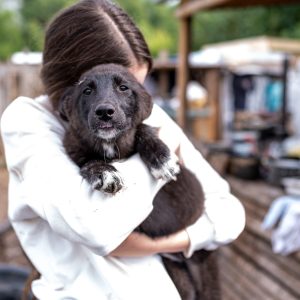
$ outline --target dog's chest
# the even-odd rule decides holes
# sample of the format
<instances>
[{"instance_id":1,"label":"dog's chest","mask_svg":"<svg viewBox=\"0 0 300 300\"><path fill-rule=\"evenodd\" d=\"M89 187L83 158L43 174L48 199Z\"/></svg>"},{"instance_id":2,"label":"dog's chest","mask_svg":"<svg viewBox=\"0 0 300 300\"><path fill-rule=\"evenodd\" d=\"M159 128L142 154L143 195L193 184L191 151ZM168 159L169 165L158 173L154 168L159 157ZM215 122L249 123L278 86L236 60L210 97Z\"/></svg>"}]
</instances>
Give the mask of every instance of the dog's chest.
<instances>
[{"instance_id":1,"label":"dog's chest","mask_svg":"<svg viewBox=\"0 0 300 300\"><path fill-rule=\"evenodd\" d=\"M104 143L102 145L105 157L109 159L112 159L117 158L118 154L116 150L116 148L114 144Z\"/></svg>"}]
</instances>

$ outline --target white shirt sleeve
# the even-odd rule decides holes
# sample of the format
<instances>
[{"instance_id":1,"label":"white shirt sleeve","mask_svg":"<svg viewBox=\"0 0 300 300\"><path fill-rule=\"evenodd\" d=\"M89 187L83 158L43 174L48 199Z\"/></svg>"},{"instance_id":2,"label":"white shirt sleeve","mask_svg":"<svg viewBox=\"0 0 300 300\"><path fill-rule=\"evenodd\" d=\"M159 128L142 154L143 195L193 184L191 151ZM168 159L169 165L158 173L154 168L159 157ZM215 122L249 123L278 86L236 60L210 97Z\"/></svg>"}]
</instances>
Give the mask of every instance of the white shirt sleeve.
<instances>
[{"instance_id":1,"label":"white shirt sleeve","mask_svg":"<svg viewBox=\"0 0 300 300\"><path fill-rule=\"evenodd\" d=\"M152 211L152 200L163 183L153 179L137 154L125 162L115 164L125 183L125 188L113 196L106 195L98 191L92 190L91 186L79 175L79 169L66 155L62 142L64 128L52 112L51 107L47 98L35 100L29 98L19 97L6 110L2 116L1 123L2 138L4 143L7 165L10 175L10 191L9 216L12 222L34 219L39 217L46 221L54 231L69 240L85 245L99 255L106 255L122 242L146 217Z\"/></svg>"},{"instance_id":2,"label":"white shirt sleeve","mask_svg":"<svg viewBox=\"0 0 300 300\"><path fill-rule=\"evenodd\" d=\"M214 249L221 245L227 244L236 239L243 230L245 225L245 212L243 207L239 200L231 194L228 183L213 169L200 153L192 144L183 132L180 127L167 116L162 116L166 113L159 108L155 107L157 118L161 123L161 128L160 136L174 151L180 144L180 158L182 162L188 169L194 173L201 183L204 192L205 200L205 212L195 224L186 229L190 239L190 247L185 254L189 258L195 250L203 249L210 250Z\"/></svg>"}]
</instances>

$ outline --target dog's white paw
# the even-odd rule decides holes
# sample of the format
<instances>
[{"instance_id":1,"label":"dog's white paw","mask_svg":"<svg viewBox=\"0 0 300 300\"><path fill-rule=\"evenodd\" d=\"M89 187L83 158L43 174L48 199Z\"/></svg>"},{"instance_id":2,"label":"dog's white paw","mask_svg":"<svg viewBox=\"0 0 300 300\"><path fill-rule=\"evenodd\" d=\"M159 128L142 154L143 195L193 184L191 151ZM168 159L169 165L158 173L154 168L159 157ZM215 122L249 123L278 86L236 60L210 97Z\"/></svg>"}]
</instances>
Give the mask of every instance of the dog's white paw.
<instances>
[{"instance_id":1,"label":"dog's white paw","mask_svg":"<svg viewBox=\"0 0 300 300\"><path fill-rule=\"evenodd\" d=\"M115 171L104 171L101 175L101 177L92 184L93 188L100 190L106 193L113 194L117 193L118 191L122 189L124 185L123 180L119 172Z\"/></svg>"},{"instance_id":2,"label":"dog's white paw","mask_svg":"<svg viewBox=\"0 0 300 300\"><path fill-rule=\"evenodd\" d=\"M180 170L180 168L178 164L178 160L176 156L174 155L175 156L171 156L170 159L163 163L162 164L160 168L151 168L151 174L152 174L154 178L159 179L168 180L166 181L172 180L176 180L176 176L179 174Z\"/></svg>"}]
</instances>

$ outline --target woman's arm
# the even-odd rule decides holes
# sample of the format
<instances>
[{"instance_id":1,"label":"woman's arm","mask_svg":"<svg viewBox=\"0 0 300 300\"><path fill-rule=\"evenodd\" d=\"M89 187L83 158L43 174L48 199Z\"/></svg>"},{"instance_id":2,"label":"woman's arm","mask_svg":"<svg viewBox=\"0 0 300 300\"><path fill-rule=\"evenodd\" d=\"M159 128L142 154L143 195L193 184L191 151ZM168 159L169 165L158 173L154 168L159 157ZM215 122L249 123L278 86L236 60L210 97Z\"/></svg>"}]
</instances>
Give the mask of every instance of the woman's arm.
<instances>
[{"instance_id":1,"label":"woman's arm","mask_svg":"<svg viewBox=\"0 0 300 300\"><path fill-rule=\"evenodd\" d=\"M181 135L180 150L180 155L182 163L194 173L201 183L203 188L205 199L205 214L193 225L189 228L186 229L191 239L191 247L199 248L204 248L208 250L214 249L221 245L228 244L237 238L243 230L245 225L245 213L244 208L239 200L235 196L231 194L228 183L213 169L203 157L194 147L184 134ZM201 232L205 233L206 240L199 238ZM194 245L193 240L197 243ZM191 250L189 252L191 255Z\"/></svg>"},{"instance_id":2,"label":"woman's arm","mask_svg":"<svg viewBox=\"0 0 300 300\"><path fill-rule=\"evenodd\" d=\"M109 196L94 190L80 176L78 167L67 157L62 144L64 129L52 113L47 101L35 101L31 99L22 97L14 101L4 113L1 122L2 137L4 142L7 164L10 175L11 194L9 215L12 222L16 222L34 218L38 216L47 222L52 229L67 239L85 245L100 255L105 255L117 247L146 217L152 211L152 201L156 193L163 183L153 179L144 165L137 155L122 163L114 164L122 175L125 183L125 188L113 196Z\"/></svg>"},{"instance_id":3,"label":"woman's arm","mask_svg":"<svg viewBox=\"0 0 300 300\"><path fill-rule=\"evenodd\" d=\"M129 235L127 239L114 250L109 254L112 256L118 256L123 257L125 256L130 257L145 256L157 254L162 253L170 253L185 252L189 249L190 241L189 237L186 231L182 230L169 236L153 239L143 234L134 232Z\"/></svg>"},{"instance_id":4,"label":"woman's arm","mask_svg":"<svg viewBox=\"0 0 300 300\"><path fill-rule=\"evenodd\" d=\"M181 162L195 174L203 186L205 197L205 212L196 223L184 230L169 236L157 239L152 239L144 235L136 233L131 234L124 242L111 253L111 255L118 256L131 256L148 255L160 253L184 252L185 256L190 257L195 250L203 249L210 250L214 249L221 245L229 243L236 239L243 229L245 225L245 214L244 209L239 200L230 193L229 185L208 163L199 152L194 147L179 127L159 107L155 106L155 112L146 123L150 125L160 127L159 134L162 140L167 143L171 151L176 152L179 156Z\"/></svg>"},{"instance_id":5,"label":"woman's arm","mask_svg":"<svg viewBox=\"0 0 300 300\"><path fill-rule=\"evenodd\" d=\"M171 150L176 152L179 157L180 162L193 172L202 184L205 197L205 212L194 225L187 228L187 232L190 239L190 244L188 249L185 253L186 256L191 256L194 250L201 249L205 249L209 250L214 249L221 245L229 243L237 238L244 228L245 224L245 212L243 207L239 200L231 194L228 183L213 169L200 153L192 144L177 124L159 107L155 105L155 118L146 122L150 125L158 125L161 129L159 134L163 141L167 143Z\"/></svg>"}]
</instances>

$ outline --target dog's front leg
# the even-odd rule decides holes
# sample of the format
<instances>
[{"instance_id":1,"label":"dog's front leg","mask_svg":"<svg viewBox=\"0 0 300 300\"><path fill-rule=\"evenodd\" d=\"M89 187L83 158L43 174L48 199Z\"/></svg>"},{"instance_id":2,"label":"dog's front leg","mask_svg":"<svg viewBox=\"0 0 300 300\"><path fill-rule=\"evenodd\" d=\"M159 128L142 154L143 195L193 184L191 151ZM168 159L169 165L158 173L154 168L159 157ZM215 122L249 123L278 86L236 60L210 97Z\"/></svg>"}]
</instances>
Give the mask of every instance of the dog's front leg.
<instances>
[{"instance_id":1,"label":"dog's front leg","mask_svg":"<svg viewBox=\"0 0 300 300\"><path fill-rule=\"evenodd\" d=\"M136 148L142 159L149 169L151 173L156 179L175 180L177 175L180 171L176 156L171 154L170 150L164 142L158 137L157 130L153 127L143 124L138 127L136 134Z\"/></svg>"},{"instance_id":2,"label":"dog's front leg","mask_svg":"<svg viewBox=\"0 0 300 300\"><path fill-rule=\"evenodd\" d=\"M91 160L93 161L89 161L82 166L80 170L81 175L91 184L93 188L110 194L114 194L120 190L124 186L123 181L119 173L115 167L104 162L95 160Z\"/></svg>"}]
</instances>

